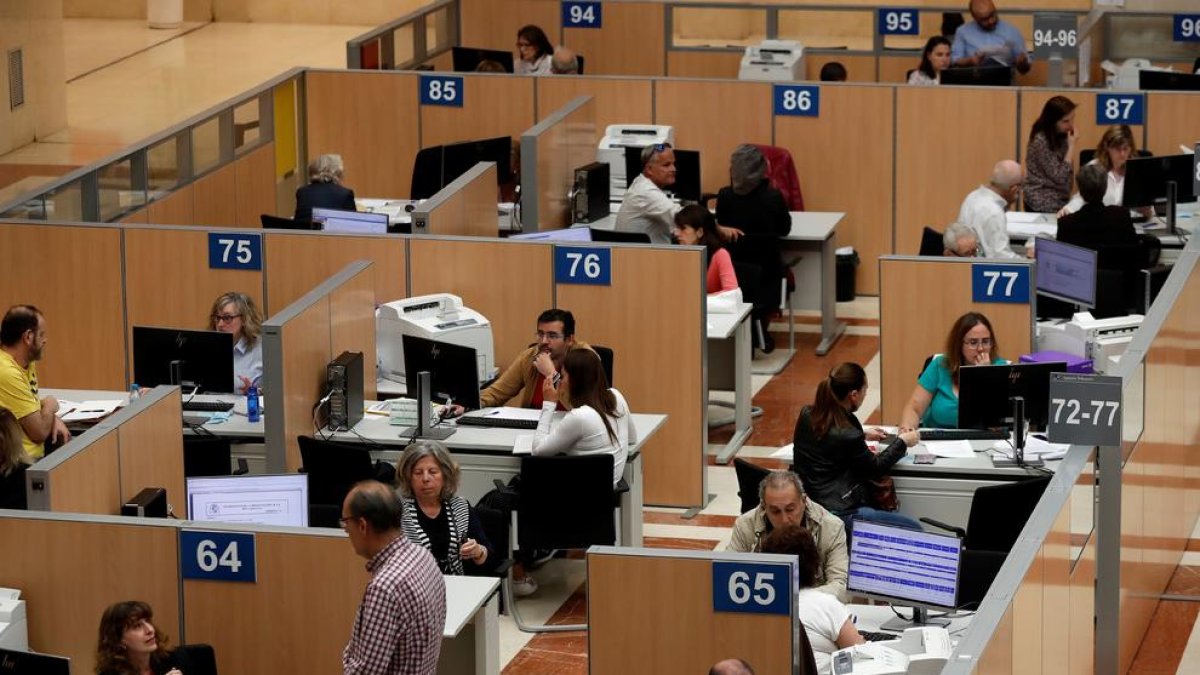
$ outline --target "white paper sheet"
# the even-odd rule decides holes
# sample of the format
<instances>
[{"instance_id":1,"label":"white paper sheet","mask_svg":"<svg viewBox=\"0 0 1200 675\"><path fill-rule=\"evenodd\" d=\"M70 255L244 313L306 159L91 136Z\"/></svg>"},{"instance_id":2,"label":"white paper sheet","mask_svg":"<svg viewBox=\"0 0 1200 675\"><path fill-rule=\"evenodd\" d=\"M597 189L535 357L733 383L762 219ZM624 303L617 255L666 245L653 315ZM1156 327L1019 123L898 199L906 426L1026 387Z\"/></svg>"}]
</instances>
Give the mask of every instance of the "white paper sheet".
<instances>
[{"instance_id":1,"label":"white paper sheet","mask_svg":"<svg viewBox=\"0 0 1200 675\"><path fill-rule=\"evenodd\" d=\"M535 435L531 434L523 434L516 437L513 449L513 455L532 455L533 442Z\"/></svg>"},{"instance_id":2,"label":"white paper sheet","mask_svg":"<svg viewBox=\"0 0 1200 675\"><path fill-rule=\"evenodd\" d=\"M495 417L505 419L532 420L537 421L540 419L541 409L530 409L506 406L502 407L485 408L481 410L479 416L488 417Z\"/></svg>"},{"instance_id":3,"label":"white paper sheet","mask_svg":"<svg viewBox=\"0 0 1200 675\"><path fill-rule=\"evenodd\" d=\"M64 422L76 422L97 420L111 413L126 404L124 399L113 399L111 400L95 400L76 403L60 401L59 415ZM63 409L68 409L64 414Z\"/></svg>"},{"instance_id":4,"label":"white paper sheet","mask_svg":"<svg viewBox=\"0 0 1200 675\"><path fill-rule=\"evenodd\" d=\"M770 455L771 458L787 460L792 460L794 456L794 444L787 444Z\"/></svg>"},{"instance_id":5,"label":"white paper sheet","mask_svg":"<svg viewBox=\"0 0 1200 675\"><path fill-rule=\"evenodd\" d=\"M970 458L974 456L974 452L969 441L963 440L924 441L920 444L925 447L925 451L939 457L952 458Z\"/></svg>"}]
</instances>

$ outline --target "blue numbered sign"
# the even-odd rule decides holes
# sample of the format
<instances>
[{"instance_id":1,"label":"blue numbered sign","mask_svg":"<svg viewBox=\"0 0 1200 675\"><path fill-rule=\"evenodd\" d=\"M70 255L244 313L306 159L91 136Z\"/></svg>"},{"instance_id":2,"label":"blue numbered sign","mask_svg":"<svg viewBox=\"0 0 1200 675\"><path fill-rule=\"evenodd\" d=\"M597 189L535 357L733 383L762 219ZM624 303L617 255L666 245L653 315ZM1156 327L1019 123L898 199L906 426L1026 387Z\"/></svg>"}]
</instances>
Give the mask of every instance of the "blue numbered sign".
<instances>
[{"instance_id":1,"label":"blue numbered sign","mask_svg":"<svg viewBox=\"0 0 1200 675\"><path fill-rule=\"evenodd\" d=\"M456 107L462 107L464 96L464 81L462 77L433 75L421 75L419 79L419 97L421 105L430 105Z\"/></svg>"},{"instance_id":2,"label":"blue numbered sign","mask_svg":"<svg viewBox=\"0 0 1200 675\"><path fill-rule=\"evenodd\" d=\"M1179 42L1195 42L1200 41L1200 14L1193 14L1189 15L1173 15L1173 40Z\"/></svg>"},{"instance_id":3,"label":"blue numbered sign","mask_svg":"<svg viewBox=\"0 0 1200 675\"><path fill-rule=\"evenodd\" d=\"M807 116L818 117L820 104L820 87L813 85L775 85L773 89L774 95L774 115L779 116Z\"/></svg>"},{"instance_id":4,"label":"blue numbered sign","mask_svg":"<svg viewBox=\"0 0 1200 675\"><path fill-rule=\"evenodd\" d=\"M1096 113L1097 124L1102 125L1124 124L1133 125L1140 125L1144 123L1145 101L1145 94L1098 94L1096 98L1097 104Z\"/></svg>"},{"instance_id":5,"label":"blue numbered sign","mask_svg":"<svg viewBox=\"0 0 1200 675\"><path fill-rule=\"evenodd\" d=\"M972 293L973 303L1028 303L1030 295L1030 265L972 264Z\"/></svg>"},{"instance_id":6,"label":"blue numbered sign","mask_svg":"<svg viewBox=\"0 0 1200 675\"><path fill-rule=\"evenodd\" d=\"M878 35L919 35L919 22L917 10L912 8L878 8L877 13Z\"/></svg>"},{"instance_id":7,"label":"blue numbered sign","mask_svg":"<svg viewBox=\"0 0 1200 675\"><path fill-rule=\"evenodd\" d=\"M713 562L713 611L790 615L790 605L791 567L784 564L725 562Z\"/></svg>"},{"instance_id":8,"label":"blue numbered sign","mask_svg":"<svg viewBox=\"0 0 1200 675\"><path fill-rule=\"evenodd\" d=\"M255 536L249 533L216 532L184 530L180 532L181 573L184 579L256 583Z\"/></svg>"},{"instance_id":9,"label":"blue numbered sign","mask_svg":"<svg viewBox=\"0 0 1200 675\"><path fill-rule=\"evenodd\" d=\"M569 247L555 247L555 283L566 284L611 285L611 250L607 248Z\"/></svg>"},{"instance_id":10,"label":"blue numbered sign","mask_svg":"<svg viewBox=\"0 0 1200 675\"><path fill-rule=\"evenodd\" d=\"M562 3L562 26L570 28L602 28L602 4L598 1L587 1L567 0Z\"/></svg>"},{"instance_id":11,"label":"blue numbered sign","mask_svg":"<svg viewBox=\"0 0 1200 675\"><path fill-rule=\"evenodd\" d=\"M225 233L215 232L208 235L209 260L209 267L215 269L262 270L262 259L261 234Z\"/></svg>"}]
</instances>

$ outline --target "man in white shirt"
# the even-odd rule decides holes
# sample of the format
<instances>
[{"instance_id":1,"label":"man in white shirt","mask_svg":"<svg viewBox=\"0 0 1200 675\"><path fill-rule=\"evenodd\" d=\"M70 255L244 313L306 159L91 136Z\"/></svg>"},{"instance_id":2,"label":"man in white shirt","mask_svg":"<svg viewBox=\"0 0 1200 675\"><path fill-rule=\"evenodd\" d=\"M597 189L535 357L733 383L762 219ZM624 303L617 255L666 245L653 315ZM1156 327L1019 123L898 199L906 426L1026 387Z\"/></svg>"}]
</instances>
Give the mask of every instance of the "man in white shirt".
<instances>
[{"instance_id":1,"label":"man in white shirt","mask_svg":"<svg viewBox=\"0 0 1200 675\"><path fill-rule=\"evenodd\" d=\"M1024 174L1022 167L1014 160L1002 160L995 165L988 183L981 185L966 197L961 206L957 221L968 225L975 230L985 258L1020 258L1009 246L1005 213L1009 205L1015 202L1023 186Z\"/></svg>"},{"instance_id":2,"label":"man in white shirt","mask_svg":"<svg viewBox=\"0 0 1200 675\"><path fill-rule=\"evenodd\" d=\"M675 156L672 147L668 142L644 147L641 154L643 170L632 182L626 192L616 218L615 229L619 231L643 232L649 235L652 244L671 244L670 230L674 223L674 215L683 208L666 195L663 189L674 184L676 175Z\"/></svg>"}]
</instances>

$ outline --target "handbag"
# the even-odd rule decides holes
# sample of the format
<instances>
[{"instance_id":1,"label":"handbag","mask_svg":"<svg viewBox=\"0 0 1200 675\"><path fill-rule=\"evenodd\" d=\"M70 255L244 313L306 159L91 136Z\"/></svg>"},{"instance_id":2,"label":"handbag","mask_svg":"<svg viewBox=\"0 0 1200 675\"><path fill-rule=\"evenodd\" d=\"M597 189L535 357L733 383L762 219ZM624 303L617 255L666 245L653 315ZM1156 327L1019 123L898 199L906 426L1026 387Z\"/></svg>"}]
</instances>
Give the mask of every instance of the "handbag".
<instances>
[{"instance_id":1,"label":"handbag","mask_svg":"<svg viewBox=\"0 0 1200 675\"><path fill-rule=\"evenodd\" d=\"M899 504L899 500L895 488L894 482L892 477L886 475L876 479L868 479L871 500L875 509L887 511L897 511Z\"/></svg>"}]
</instances>

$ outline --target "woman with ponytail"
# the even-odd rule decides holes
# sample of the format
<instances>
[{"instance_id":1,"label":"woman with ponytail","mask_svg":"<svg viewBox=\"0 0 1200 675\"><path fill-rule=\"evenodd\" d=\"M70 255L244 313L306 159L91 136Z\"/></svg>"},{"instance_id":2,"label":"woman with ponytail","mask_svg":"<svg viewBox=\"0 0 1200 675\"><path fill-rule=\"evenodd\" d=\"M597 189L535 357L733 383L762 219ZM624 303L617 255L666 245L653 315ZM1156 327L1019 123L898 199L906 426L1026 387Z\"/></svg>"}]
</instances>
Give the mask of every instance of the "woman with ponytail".
<instances>
[{"instance_id":1,"label":"woman with ponytail","mask_svg":"<svg viewBox=\"0 0 1200 675\"><path fill-rule=\"evenodd\" d=\"M855 414L867 396L867 373L857 364L848 362L840 365L818 384L813 404L803 408L797 421L794 434L794 469L800 476L809 497L843 519L849 532L854 517L921 530L919 523L909 517L875 508L872 482L885 476L889 468L907 454L907 449L919 441L918 431L907 431L874 453L867 445L867 440L880 441L885 436L877 429L864 430Z\"/></svg>"}]
</instances>

